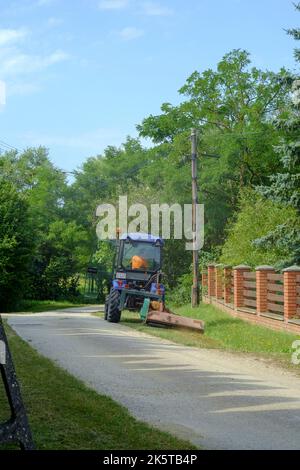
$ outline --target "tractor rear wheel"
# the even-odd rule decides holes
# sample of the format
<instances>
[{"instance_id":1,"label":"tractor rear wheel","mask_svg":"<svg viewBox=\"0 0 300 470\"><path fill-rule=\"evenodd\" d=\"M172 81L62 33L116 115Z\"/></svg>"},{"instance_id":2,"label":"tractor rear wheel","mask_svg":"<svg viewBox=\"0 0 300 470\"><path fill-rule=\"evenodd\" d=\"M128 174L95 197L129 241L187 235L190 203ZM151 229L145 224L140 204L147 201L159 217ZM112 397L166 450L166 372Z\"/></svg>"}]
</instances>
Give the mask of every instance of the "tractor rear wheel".
<instances>
[{"instance_id":1,"label":"tractor rear wheel","mask_svg":"<svg viewBox=\"0 0 300 470\"><path fill-rule=\"evenodd\" d=\"M118 290L113 289L112 288L109 296L107 312L107 318L108 322L117 323L120 321L121 315L121 311L119 310L119 306L120 294Z\"/></svg>"},{"instance_id":2,"label":"tractor rear wheel","mask_svg":"<svg viewBox=\"0 0 300 470\"><path fill-rule=\"evenodd\" d=\"M104 319L107 320L108 310L109 297L111 296L107 295L105 299L105 306L104 315Z\"/></svg>"}]
</instances>

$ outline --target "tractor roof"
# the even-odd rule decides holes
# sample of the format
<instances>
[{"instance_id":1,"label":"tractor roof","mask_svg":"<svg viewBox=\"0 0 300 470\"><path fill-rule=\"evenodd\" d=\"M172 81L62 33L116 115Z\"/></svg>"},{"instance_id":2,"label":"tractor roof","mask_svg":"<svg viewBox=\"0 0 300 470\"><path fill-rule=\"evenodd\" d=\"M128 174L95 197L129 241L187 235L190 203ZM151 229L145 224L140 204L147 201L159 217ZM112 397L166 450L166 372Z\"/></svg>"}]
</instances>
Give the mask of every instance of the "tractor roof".
<instances>
[{"instance_id":1,"label":"tractor roof","mask_svg":"<svg viewBox=\"0 0 300 470\"><path fill-rule=\"evenodd\" d=\"M140 232L137 232L133 233L123 233L121 237L119 238L122 240L130 239L134 241L140 241L152 243L157 243L155 242L159 241L162 243L163 243L163 239L157 236L150 234Z\"/></svg>"}]
</instances>

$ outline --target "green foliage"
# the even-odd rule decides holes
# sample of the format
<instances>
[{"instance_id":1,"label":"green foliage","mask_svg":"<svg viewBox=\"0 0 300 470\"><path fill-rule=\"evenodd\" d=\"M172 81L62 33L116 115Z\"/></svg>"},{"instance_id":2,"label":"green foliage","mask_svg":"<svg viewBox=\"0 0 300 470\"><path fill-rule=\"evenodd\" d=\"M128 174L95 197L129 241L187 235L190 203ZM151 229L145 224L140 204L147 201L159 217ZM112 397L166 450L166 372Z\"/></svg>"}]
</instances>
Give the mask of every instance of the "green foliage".
<instances>
[{"instance_id":1,"label":"green foliage","mask_svg":"<svg viewBox=\"0 0 300 470\"><path fill-rule=\"evenodd\" d=\"M167 300L173 304L179 306L190 303L191 299L191 292L193 281L192 265L190 265L188 272L180 276L176 281L175 286L167 295ZM202 271L209 263L214 261L219 258L220 253L218 247L208 252L201 250L199 256L199 267L200 277ZM201 290L201 281L200 283L200 292Z\"/></svg>"},{"instance_id":2,"label":"green foliage","mask_svg":"<svg viewBox=\"0 0 300 470\"><path fill-rule=\"evenodd\" d=\"M102 270L108 272L106 273L111 273L113 268L113 263L116 250L115 243L108 241L99 241L98 248L96 252L95 252L91 261L96 263L100 266Z\"/></svg>"},{"instance_id":3,"label":"green foliage","mask_svg":"<svg viewBox=\"0 0 300 470\"><path fill-rule=\"evenodd\" d=\"M86 242L87 236L85 231L79 228L75 222L71 222L67 223L62 220L58 220L49 225L48 229L48 233L40 243L38 256L33 260L32 273L32 289L30 295L31 298L45 299L55 299L72 298L78 296L79 274L86 265L86 257L82 252L82 247Z\"/></svg>"},{"instance_id":4,"label":"green foliage","mask_svg":"<svg viewBox=\"0 0 300 470\"><path fill-rule=\"evenodd\" d=\"M288 30L288 34L291 36L296 40L300 40L300 28L292 28ZM300 62L300 49L298 48L296 48L294 52L295 57L296 61ZM295 4L294 5L296 9L296 10L300 11L300 2L299 2Z\"/></svg>"},{"instance_id":5,"label":"green foliage","mask_svg":"<svg viewBox=\"0 0 300 470\"><path fill-rule=\"evenodd\" d=\"M25 240L19 244L11 237L10 244L15 243L21 256L16 256L12 247L10 249L12 254L9 260L9 271L11 278L16 278L15 282L10 282L11 290L6 294L10 300L23 296L41 299L54 299L67 297L71 298L78 295L79 272L86 266L89 253L89 240L88 231L73 221L69 221L65 205L65 201L67 194L67 186L64 174L53 166L48 157L47 151L42 147L35 149L28 149L19 155L14 151L6 153L0 157L0 166L1 188L5 188L4 182L9 181L19 198L15 204L18 210L11 214L8 225L2 225L7 240L10 232L22 221L24 229L28 231L32 246L30 253L24 264L21 249L26 250L27 244ZM3 205L6 197L3 196ZM4 273L8 270L5 266ZM8 199L13 196L9 194ZM22 211L21 216L18 211Z\"/></svg>"},{"instance_id":6,"label":"green foliage","mask_svg":"<svg viewBox=\"0 0 300 470\"><path fill-rule=\"evenodd\" d=\"M300 98L297 106L291 104L282 118L275 121L275 126L285 131L285 136L277 146L275 146L275 151L279 157L282 165L281 171L270 176L268 186L261 186L257 189L271 200L295 207L300 214L300 142L299 137L300 115ZM300 93L300 84L294 89Z\"/></svg>"},{"instance_id":7,"label":"green foliage","mask_svg":"<svg viewBox=\"0 0 300 470\"><path fill-rule=\"evenodd\" d=\"M275 147L275 151L279 157L281 163L281 167L280 171L270 176L268 185L257 187L258 191L271 201L282 204L287 207L293 207L297 210L298 216L294 223L287 221L279 222L277 226L273 226L269 233L265 233L257 242L257 246L262 250L269 251L271 247L275 247L288 255L287 259L283 259L283 265L288 264L300 264L300 235L299 231L300 223L300 141L299 137L300 119L300 82L299 77L288 75L284 78L288 85L293 98L287 102L286 106L280 116L276 118L274 122L275 128L284 131L284 135L279 144ZM300 37L300 28L289 30L289 34L293 36L298 41ZM295 51L296 58L300 63L299 49ZM296 8L300 11L300 4L296 4Z\"/></svg>"},{"instance_id":8,"label":"green foliage","mask_svg":"<svg viewBox=\"0 0 300 470\"><path fill-rule=\"evenodd\" d=\"M96 298L101 302L105 303L105 298L110 290L112 278L113 267L116 251L116 245L114 241L104 240L106 241L99 241L97 251L93 255L90 264L97 267L100 276L97 280L98 297Z\"/></svg>"},{"instance_id":9,"label":"green foliage","mask_svg":"<svg viewBox=\"0 0 300 470\"><path fill-rule=\"evenodd\" d=\"M176 287L174 287L170 293L167 293L167 300L172 302L175 306L186 304L191 301L191 292L193 281L193 277L191 269L189 273L184 274L178 278L177 282Z\"/></svg>"},{"instance_id":10,"label":"green foliage","mask_svg":"<svg viewBox=\"0 0 300 470\"><path fill-rule=\"evenodd\" d=\"M15 305L16 305L28 287L28 267L33 252L33 248L31 228L28 222L28 205L24 197L17 190L13 184L9 182L1 181L0 186L0 268L1 275L0 278L0 312Z\"/></svg>"},{"instance_id":11,"label":"green foliage","mask_svg":"<svg viewBox=\"0 0 300 470\"><path fill-rule=\"evenodd\" d=\"M269 239L267 250L259 241L276 230L280 225L286 236L290 233L294 232L299 234L300 228L299 220L296 212L294 208L281 205L268 200L251 190L246 190L241 193L237 214L227 229L227 238L222 249L221 262L232 265L247 264L253 267L263 264L273 265L277 267L282 267L290 264L292 254L290 246L278 243L278 238Z\"/></svg>"},{"instance_id":12,"label":"green foliage","mask_svg":"<svg viewBox=\"0 0 300 470\"><path fill-rule=\"evenodd\" d=\"M216 70L208 69L201 73L196 71L188 78L185 84L179 91L180 95L189 98L177 107L171 106L168 102L162 105L162 115L147 117L138 128L141 136L152 138L154 142L166 142L173 141L176 135L179 135L193 127L202 128L214 128L224 131L228 131L239 128L241 130L246 127L250 130L252 125L263 121L273 112L273 108L284 102L285 90L277 74L267 71L261 71L254 67L250 69L250 59L248 51L234 50L224 56L217 66ZM283 68L279 76L284 74Z\"/></svg>"},{"instance_id":13,"label":"green foliage","mask_svg":"<svg viewBox=\"0 0 300 470\"><path fill-rule=\"evenodd\" d=\"M196 71L188 78L186 84L178 91L185 100L176 107L166 104L162 105L162 115L147 117L138 128L141 137L149 137L156 143L163 143L153 149L163 148L167 154L160 167L160 180L165 182L164 194L169 187L172 195L176 194L176 186L180 187L180 194L190 201L190 164L188 156L190 152L189 134L191 126L199 129L199 148L200 160L199 183L199 200L205 204L206 222L205 244L207 249L220 244L224 241L224 230L227 220L233 213L240 189L249 185L263 184L268 182L268 176L280 168L280 160L273 148L273 144L279 144L282 130L273 126L272 119L278 110L282 108L286 100L288 85L284 79L286 73L283 68L279 73L263 71L251 66L249 53L242 50L234 50L224 56L217 65L216 70L208 69L201 73ZM211 158L205 158L202 154L211 154L219 156L218 160ZM169 176L164 171L165 163Z\"/></svg>"}]
</instances>

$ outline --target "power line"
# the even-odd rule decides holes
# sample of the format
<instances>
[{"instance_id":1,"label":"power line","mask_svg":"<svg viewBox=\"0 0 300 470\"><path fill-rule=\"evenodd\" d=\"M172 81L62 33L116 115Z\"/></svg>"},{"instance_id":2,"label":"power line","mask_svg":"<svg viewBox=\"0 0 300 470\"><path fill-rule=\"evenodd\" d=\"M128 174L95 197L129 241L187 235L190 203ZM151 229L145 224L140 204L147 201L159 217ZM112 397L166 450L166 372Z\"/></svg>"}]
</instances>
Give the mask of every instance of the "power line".
<instances>
[{"instance_id":1,"label":"power line","mask_svg":"<svg viewBox=\"0 0 300 470\"><path fill-rule=\"evenodd\" d=\"M6 142L1 140L0 139L0 143L1 147L3 145L6 149L11 150L15 150L19 152L21 151L17 148L13 146L12 146Z\"/></svg>"}]
</instances>

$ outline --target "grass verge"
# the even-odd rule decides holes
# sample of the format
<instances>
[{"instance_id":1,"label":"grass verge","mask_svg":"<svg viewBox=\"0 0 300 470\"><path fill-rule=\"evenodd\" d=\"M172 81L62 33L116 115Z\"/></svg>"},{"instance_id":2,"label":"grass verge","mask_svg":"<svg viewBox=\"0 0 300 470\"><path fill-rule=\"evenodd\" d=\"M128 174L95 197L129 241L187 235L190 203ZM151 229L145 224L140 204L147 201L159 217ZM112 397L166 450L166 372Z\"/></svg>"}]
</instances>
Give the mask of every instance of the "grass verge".
<instances>
[{"instance_id":1,"label":"grass verge","mask_svg":"<svg viewBox=\"0 0 300 470\"><path fill-rule=\"evenodd\" d=\"M177 308L173 308L175 312L183 316L201 319L205 321L205 333L202 335L196 332L181 329L169 328L160 328L150 327L142 323L139 318L139 314L126 311L122 312L122 323L136 330L143 332L184 345L201 348L211 348L232 351L236 351L242 353L251 353L258 355L267 360L275 361L285 366L289 366L300 373L300 367L291 365L292 343L300 337L298 336L283 332L274 331L262 326L253 325L240 319L232 317L225 313L210 305L202 304L199 308L193 309L189 306L184 306ZM98 316L104 316L100 312Z\"/></svg>"},{"instance_id":2,"label":"grass verge","mask_svg":"<svg viewBox=\"0 0 300 470\"><path fill-rule=\"evenodd\" d=\"M35 442L37 448L42 450L65 449L69 450L88 449L92 450L159 449L195 449L189 442L178 439L167 433L160 431L134 419L127 410L106 396L100 395L87 387L81 382L39 354L16 335L7 324L6 329L17 372L29 418ZM8 418L8 409L1 381L0 384L0 422Z\"/></svg>"}]
</instances>

